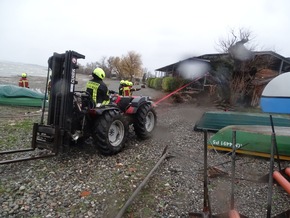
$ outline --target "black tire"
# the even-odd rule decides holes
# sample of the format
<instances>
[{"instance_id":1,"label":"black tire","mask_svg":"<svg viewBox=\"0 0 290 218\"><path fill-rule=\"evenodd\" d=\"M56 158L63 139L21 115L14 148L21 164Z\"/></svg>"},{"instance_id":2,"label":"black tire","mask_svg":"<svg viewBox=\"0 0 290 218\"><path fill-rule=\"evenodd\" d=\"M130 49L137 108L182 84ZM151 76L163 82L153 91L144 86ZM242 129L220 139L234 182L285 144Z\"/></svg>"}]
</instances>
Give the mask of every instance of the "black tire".
<instances>
[{"instance_id":1,"label":"black tire","mask_svg":"<svg viewBox=\"0 0 290 218\"><path fill-rule=\"evenodd\" d=\"M155 128L157 120L156 112L155 111L153 107L149 104L144 104L140 106L135 115L135 118L133 124L135 132L138 138L142 139L146 139L151 137Z\"/></svg>"},{"instance_id":2,"label":"black tire","mask_svg":"<svg viewBox=\"0 0 290 218\"><path fill-rule=\"evenodd\" d=\"M126 141L128 130L128 125L124 120L122 116L119 111L115 110L108 110L103 113L102 116L97 119L96 119L94 127L93 134L94 143L98 150L104 155L113 155L118 153L123 149L125 141Z\"/></svg>"}]
</instances>

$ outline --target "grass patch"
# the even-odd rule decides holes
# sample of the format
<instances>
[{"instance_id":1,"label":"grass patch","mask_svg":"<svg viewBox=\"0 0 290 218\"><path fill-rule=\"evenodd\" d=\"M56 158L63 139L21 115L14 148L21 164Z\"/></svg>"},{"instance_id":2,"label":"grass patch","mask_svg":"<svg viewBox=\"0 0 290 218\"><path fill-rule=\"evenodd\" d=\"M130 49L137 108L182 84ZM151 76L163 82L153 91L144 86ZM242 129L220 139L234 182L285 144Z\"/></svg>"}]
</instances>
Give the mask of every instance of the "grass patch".
<instances>
[{"instance_id":1,"label":"grass patch","mask_svg":"<svg viewBox=\"0 0 290 218\"><path fill-rule=\"evenodd\" d=\"M33 120L29 119L25 119L25 120L20 121L22 122L18 122L15 124L15 128L19 128L26 131L29 130L29 131L32 130L33 124L34 123Z\"/></svg>"},{"instance_id":2,"label":"grass patch","mask_svg":"<svg viewBox=\"0 0 290 218\"><path fill-rule=\"evenodd\" d=\"M32 139L32 134L34 119L28 118L24 119L22 119L6 122L1 122L0 128L0 132L3 133L0 137L0 146L1 150L6 149L10 149L18 147L29 146Z\"/></svg>"},{"instance_id":3,"label":"grass patch","mask_svg":"<svg viewBox=\"0 0 290 218\"><path fill-rule=\"evenodd\" d=\"M0 183L0 194L2 194L6 192L6 190L4 186L3 186L1 182Z\"/></svg>"}]
</instances>

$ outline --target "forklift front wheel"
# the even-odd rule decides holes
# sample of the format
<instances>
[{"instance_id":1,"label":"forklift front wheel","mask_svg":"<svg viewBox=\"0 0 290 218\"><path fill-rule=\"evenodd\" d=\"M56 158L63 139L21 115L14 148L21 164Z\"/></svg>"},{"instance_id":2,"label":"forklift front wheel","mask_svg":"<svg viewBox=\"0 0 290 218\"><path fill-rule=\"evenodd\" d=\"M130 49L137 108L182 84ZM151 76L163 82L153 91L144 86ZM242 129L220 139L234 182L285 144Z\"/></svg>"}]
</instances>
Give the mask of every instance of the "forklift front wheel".
<instances>
[{"instance_id":1,"label":"forklift front wheel","mask_svg":"<svg viewBox=\"0 0 290 218\"><path fill-rule=\"evenodd\" d=\"M95 122L94 132L93 136L95 145L102 154L107 155L112 155L116 154L122 150L127 139L128 129L128 125L124 118L119 111L115 110L108 110L103 113Z\"/></svg>"}]
</instances>

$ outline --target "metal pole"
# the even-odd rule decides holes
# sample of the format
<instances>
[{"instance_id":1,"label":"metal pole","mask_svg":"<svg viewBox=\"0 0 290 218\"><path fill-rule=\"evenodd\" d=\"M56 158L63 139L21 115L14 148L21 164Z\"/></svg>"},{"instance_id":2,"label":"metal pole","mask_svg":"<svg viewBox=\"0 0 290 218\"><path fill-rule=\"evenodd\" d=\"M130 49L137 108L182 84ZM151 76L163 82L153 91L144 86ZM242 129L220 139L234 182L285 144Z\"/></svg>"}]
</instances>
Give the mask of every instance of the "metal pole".
<instances>
[{"instance_id":1,"label":"metal pole","mask_svg":"<svg viewBox=\"0 0 290 218\"><path fill-rule=\"evenodd\" d=\"M274 159L274 153L275 139L275 135L273 131L272 133L271 142L271 150L270 167L269 177L268 188L268 193L267 210L267 218L271 218L271 214L272 198L272 194L273 178Z\"/></svg>"},{"instance_id":2,"label":"metal pole","mask_svg":"<svg viewBox=\"0 0 290 218\"><path fill-rule=\"evenodd\" d=\"M208 163L207 150L208 152L207 145L207 138L208 133L207 130L204 130L204 205L203 212L207 212L209 213L209 217L212 217L211 208L209 197L208 190L208 176L207 171L208 167Z\"/></svg>"},{"instance_id":3,"label":"metal pole","mask_svg":"<svg viewBox=\"0 0 290 218\"><path fill-rule=\"evenodd\" d=\"M122 208L121 209L115 218L121 218L125 212L128 207L130 206L134 199L141 190L146 184L149 179L153 173L159 166L162 162L167 156L168 152L165 152L153 168L142 182L133 193Z\"/></svg>"},{"instance_id":4,"label":"metal pole","mask_svg":"<svg viewBox=\"0 0 290 218\"><path fill-rule=\"evenodd\" d=\"M46 81L45 92L42 108L42 114L40 124L43 124L44 120L44 115L46 104L45 104L47 96L47 90L48 86L49 74L50 70L49 69L49 64L48 66L47 77Z\"/></svg>"},{"instance_id":5,"label":"metal pole","mask_svg":"<svg viewBox=\"0 0 290 218\"><path fill-rule=\"evenodd\" d=\"M236 131L233 131L232 134L232 170L231 187L231 210L235 209L234 208L234 188L235 172L235 158L236 152L235 154L236 148Z\"/></svg>"},{"instance_id":6,"label":"metal pole","mask_svg":"<svg viewBox=\"0 0 290 218\"><path fill-rule=\"evenodd\" d=\"M207 162L207 132L208 131L204 130L204 211L208 211L208 204L207 200L208 200L207 190L208 192L207 187L208 182L207 171L207 167L208 163Z\"/></svg>"},{"instance_id":7,"label":"metal pole","mask_svg":"<svg viewBox=\"0 0 290 218\"><path fill-rule=\"evenodd\" d=\"M275 131L274 126L272 115L270 115L270 120L272 129L274 144L274 154L278 155L277 156L278 167L280 172L281 172L281 167L279 153L277 143Z\"/></svg>"}]
</instances>

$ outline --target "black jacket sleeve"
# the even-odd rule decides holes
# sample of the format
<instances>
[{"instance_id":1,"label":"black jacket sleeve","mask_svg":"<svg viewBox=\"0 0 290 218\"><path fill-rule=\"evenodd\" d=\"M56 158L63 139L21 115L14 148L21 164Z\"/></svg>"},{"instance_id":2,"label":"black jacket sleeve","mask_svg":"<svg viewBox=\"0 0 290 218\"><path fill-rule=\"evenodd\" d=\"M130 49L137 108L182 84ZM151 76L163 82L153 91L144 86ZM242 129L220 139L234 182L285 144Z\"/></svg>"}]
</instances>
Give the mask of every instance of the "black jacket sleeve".
<instances>
[{"instance_id":1,"label":"black jacket sleeve","mask_svg":"<svg viewBox=\"0 0 290 218\"><path fill-rule=\"evenodd\" d=\"M105 101L109 100L108 89L105 83L104 82L100 82L100 85L97 92L98 92L97 95L97 103L103 103L101 102Z\"/></svg>"}]
</instances>

